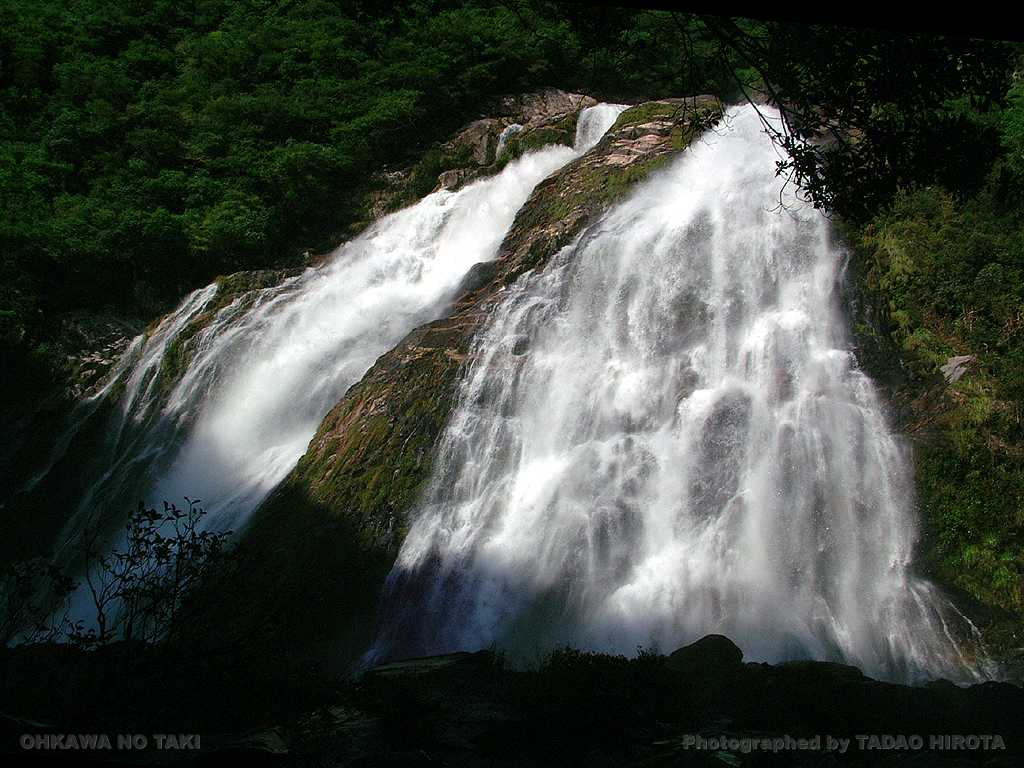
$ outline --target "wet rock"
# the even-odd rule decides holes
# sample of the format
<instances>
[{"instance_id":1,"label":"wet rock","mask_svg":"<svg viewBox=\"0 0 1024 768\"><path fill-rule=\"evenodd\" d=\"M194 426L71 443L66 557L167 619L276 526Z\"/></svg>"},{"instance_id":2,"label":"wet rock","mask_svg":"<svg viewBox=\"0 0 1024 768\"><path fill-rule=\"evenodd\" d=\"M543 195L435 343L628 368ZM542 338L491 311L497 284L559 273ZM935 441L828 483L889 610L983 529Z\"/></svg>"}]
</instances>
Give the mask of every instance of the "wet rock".
<instances>
[{"instance_id":1,"label":"wet rock","mask_svg":"<svg viewBox=\"0 0 1024 768\"><path fill-rule=\"evenodd\" d=\"M474 292L484 287L495 278L498 272L497 265L493 262L481 262L472 266L463 278L455 292L458 295Z\"/></svg>"},{"instance_id":2,"label":"wet rock","mask_svg":"<svg viewBox=\"0 0 1024 768\"><path fill-rule=\"evenodd\" d=\"M66 350L67 392L71 398L76 399L92 394L103 382L106 376L130 345L132 340L142 329L138 322L102 314L94 314L87 312L77 312L64 317L60 324L59 345Z\"/></svg>"},{"instance_id":3,"label":"wet rock","mask_svg":"<svg viewBox=\"0 0 1024 768\"><path fill-rule=\"evenodd\" d=\"M687 368L681 372L679 379L679 388L676 395L676 404L681 403L688 398L699 388L700 382L700 376L698 372L692 368Z\"/></svg>"},{"instance_id":4,"label":"wet rock","mask_svg":"<svg viewBox=\"0 0 1024 768\"><path fill-rule=\"evenodd\" d=\"M366 673L369 678L403 678L442 673L448 673L470 669L479 661L481 655L464 651L444 655L407 659L376 666Z\"/></svg>"},{"instance_id":5,"label":"wet rock","mask_svg":"<svg viewBox=\"0 0 1024 768\"><path fill-rule=\"evenodd\" d=\"M511 118L518 118L518 122L525 124L542 122L554 116L595 106L598 102L590 96L562 91L558 89L549 88L536 92L518 95L511 95L500 97L494 107L495 114Z\"/></svg>"},{"instance_id":6,"label":"wet rock","mask_svg":"<svg viewBox=\"0 0 1024 768\"><path fill-rule=\"evenodd\" d=\"M799 676L810 682L830 682L856 680L863 680L864 676L861 670L854 666L831 662L808 660L798 660L780 663L777 668L785 674Z\"/></svg>"},{"instance_id":7,"label":"wet rock","mask_svg":"<svg viewBox=\"0 0 1024 768\"><path fill-rule=\"evenodd\" d=\"M513 355L520 355L524 354L528 351L530 344L529 336L523 335L515 340L511 351Z\"/></svg>"},{"instance_id":8,"label":"wet rock","mask_svg":"<svg viewBox=\"0 0 1024 768\"><path fill-rule=\"evenodd\" d=\"M459 187L468 176L470 175L471 171L467 169L453 169L442 172L438 177L438 189L444 189L453 190Z\"/></svg>"}]
</instances>

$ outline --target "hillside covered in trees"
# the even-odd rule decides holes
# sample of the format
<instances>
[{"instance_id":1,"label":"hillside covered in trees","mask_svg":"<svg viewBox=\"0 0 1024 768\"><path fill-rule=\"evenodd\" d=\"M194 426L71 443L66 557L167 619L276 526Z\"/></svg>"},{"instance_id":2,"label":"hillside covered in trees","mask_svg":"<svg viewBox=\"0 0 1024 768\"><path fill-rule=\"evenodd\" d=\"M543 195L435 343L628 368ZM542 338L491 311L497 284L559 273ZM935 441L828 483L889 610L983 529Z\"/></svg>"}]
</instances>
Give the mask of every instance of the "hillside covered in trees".
<instances>
[{"instance_id":1,"label":"hillside covered in trees","mask_svg":"<svg viewBox=\"0 0 1024 768\"><path fill-rule=\"evenodd\" d=\"M427 150L481 112L486 97L556 86L620 100L734 90L722 68L695 78L681 65L679 19L668 14L530 2L245 2L31 2L5 3L0 21L3 178L3 342L11 370L23 370L22 352L43 369L57 361L48 356L49 322L61 312L108 307L151 320L193 288L231 271L302 263L302 253L328 250L367 221L370 195L386 168L422 162L406 202L431 190L444 159Z\"/></svg>"},{"instance_id":2,"label":"hillside covered in trees","mask_svg":"<svg viewBox=\"0 0 1024 768\"><path fill-rule=\"evenodd\" d=\"M380 596L462 390L458 389L500 295L551 260L639 183L683 153L732 105L752 103L778 148L777 173L796 197L779 197L779 210L820 209L831 219L842 261L837 279L858 367L879 387L887 422L907 448L913 480L905 502L917 525L912 574L935 581L979 630L1004 679L1024 677L1024 43L538 0L195 0L11 0L0 7L0 361L8 382L0 470L6 490L0 526L4 584L32 587L39 563L86 483L65 476L103 457L105 421L128 386L123 370L81 423L92 425L56 448L57 436L85 391L94 395L133 335L156 349L170 333L146 381L158 412L233 306L241 315L330 261L329 251L433 192L496 176L527 153L560 146L568 161L534 180L487 261L474 264L440 315L419 315L326 404L305 453L261 499L235 561L225 532L205 534L198 551L228 560L215 577L192 574L169 608L146 591L153 613L179 622L110 654L111 664L145 667L140 686L165 674L161 653L188 667L195 680L221 675L238 696L252 678L259 695L223 727L245 729L265 706L277 719L344 700L362 727L401 729L402 712L426 720L409 738L415 749L436 749L435 730L454 717L418 678L458 684L464 668L494 683L500 706L552 742L556 735L529 710L529 696L553 680L579 740L595 725L572 692L574 680L599 688L611 674L616 707L635 678L659 690L637 755L679 756L657 739L658 721L693 723L708 712L727 712L755 730L758 717L732 701L688 700L685 718L656 678L697 674L652 650L631 661L565 650L528 673L507 669L499 651L391 669L339 695L304 665L309 657L353 664L371 640ZM838 667L741 667L731 644L717 647L729 686L752 681L804 718L808 691L837 689L890 703L903 694ZM83 718L109 670L92 646L118 645L113 631L100 642L77 627L68 656L55 664L39 651L52 680L79 664L89 694L61 716ZM27 693L34 650L10 651L10 698L45 720L48 703ZM593 151L573 155L583 108L601 101L615 106ZM978 727L1001 723L999 702L980 689L939 699L979 711ZM678 304L678 339L710 312L689 299ZM178 302L204 285L210 296L191 315ZM160 499L145 499L137 514L158 526ZM302 742L338 736L320 734L312 721L295 726ZM67 595L76 574L45 570ZM102 498L108 509L134 509L138 498ZM223 640L246 651L220 667ZM105 726L124 714L115 703L95 716ZM715 442L703 458L725 464L731 457ZM924 723L934 715L927 695L914 693ZM531 341L522 336L509 357L528 360ZM388 753L389 732L373 737L371 753ZM216 652L196 660L202 634L209 634ZM126 700L145 701L145 692L125 682ZM175 694L201 708L187 682ZM714 497L696 480L687 493Z\"/></svg>"}]
</instances>

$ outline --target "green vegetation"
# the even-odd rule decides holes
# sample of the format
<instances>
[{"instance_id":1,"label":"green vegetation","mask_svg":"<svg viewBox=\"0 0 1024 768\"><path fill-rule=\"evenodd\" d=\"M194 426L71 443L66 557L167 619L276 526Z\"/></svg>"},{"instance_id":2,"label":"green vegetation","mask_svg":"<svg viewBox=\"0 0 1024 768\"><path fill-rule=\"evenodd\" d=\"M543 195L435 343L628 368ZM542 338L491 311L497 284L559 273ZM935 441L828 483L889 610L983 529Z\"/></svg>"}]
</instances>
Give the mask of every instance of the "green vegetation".
<instances>
[{"instance_id":1,"label":"green vegetation","mask_svg":"<svg viewBox=\"0 0 1024 768\"><path fill-rule=\"evenodd\" d=\"M104 307L146 320L159 315L183 294L222 273L299 264L303 252L332 248L366 220L370 196L386 166L416 166L407 201L430 190L452 159L441 157L437 143L477 115L491 96L554 85L620 99L722 90L729 85L726 71L705 66L698 77L679 63L680 21L667 13L567 5L537 0L406 0L382 6L366 0L208 0L187 4L164 0L11 0L0 9L0 356L9 380L49 381L60 357L51 344L61 312Z\"/></svg>"},{"instance_id":2,"label":"green vegetation","mask_svg":"<svg viewBox=\"0 0 1024 768\"><path fill-rule=\"evenodd\" d=\"M872 214L902 188L934 183L969 192L979 188L1000 150L995 116L1008 88L1015 52L1012 44L917 34L896 34L864 28L839 30L828 26L773 23L749 26L718 17L704 19L704 30L760 78L750 88L737 72L737 86L780 107L787 125L765 123L788 155L778 166L816 206L860 219Z\"/></svg>"},{"instance_id":3,"label":"green vegetation","mask_svg":"<svg viewBox=\"0 0 1024 768\"><path fill-rule=\"evenodd\" d=\"M679 104L667 102L651 101L629 108L620 114L610 130L615 131L628 126L642 124L657 118L670 118L678 114L681 110Z\"/></svg>"},{"instance_id":4,"label":"green vegetation","mask_svg":"<svg viewBox=\"0 0 1024 768\"><path fill-rule=\"evenodd\" d=\"M396 202L396 207L414 202L433 191L437 183L438 177L441 173L452 168L462 167L468 163L469 147L463 146L452 155L436 147L429 149L412 168L409 182L404 194Z\"/></svg>"},{"instance_id":5,"label":"green vegetation","mask_svg":"<svg viewBox=\"0 0 1024 768\"><path fill-rule=\"evenodd\" d=\"M202 530L203 511L198 500L187 500L184 509L165 502L161 511L140 504L122 530L124 541L110 551L110 531L98 514L89 523L71 558L79 565L60 567L41 557L0 568L0 706L47 722L88 723L98 731L118 729L130 721L141 732L173 727L185 730L248 728L271 717L285 721L299 710L307 711L322 705L335 689L315 667L269 654L266 643L267 627L252 628L244 637L226 635L214 616L202 609L211 580L223 587L226 576L242 566L244 550L226 545L231 533ZM76 605L75 615L69 615L71 595L81 586L89 606ZM231 601L232 594L219 593L218 598Z\"/></svg>"},{"instance_id":6,"label":"green vegetation","mask_svg":"<svg viewBox=\"0 0 1024 768\"><path fill-rule=\"evenodd\" d=\"M945 582L955 584L987 604L1018 611L1024 609L1024 429L1021 422L1024 389L1024 202L1024 83L1019 77L1011 88L1006 108L991 117L1002 151L980 189L969 194L936 186L914 186L854 231L862 294L882 320L859 328L865 347L883 352L868 360L868 367L891 378L900 396L909 401L910 432L917 438L918 495L924 524L923 553L925 566ZM961 379L947 385L938 369L952 356L972 356ZM881 361L887 350L897 369Z\"/></svg>"}]
</instances>

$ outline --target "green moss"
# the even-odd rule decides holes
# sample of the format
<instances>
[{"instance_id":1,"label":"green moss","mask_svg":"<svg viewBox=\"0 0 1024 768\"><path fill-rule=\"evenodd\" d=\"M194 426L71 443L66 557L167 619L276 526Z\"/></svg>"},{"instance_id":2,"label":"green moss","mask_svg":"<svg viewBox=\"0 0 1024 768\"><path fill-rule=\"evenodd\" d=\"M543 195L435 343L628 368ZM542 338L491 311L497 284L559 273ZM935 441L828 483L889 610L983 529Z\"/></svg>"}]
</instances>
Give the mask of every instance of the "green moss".
<instances>
[{"instance_id":1,"label":"green moss","mask_svg":"<svg viewBox=\"0 0 1024 768\"><path fill-rule=\"evenodd\" d=\"M186 368L191 358L191 354L187 350L187 345L180 338L174 338L165 346L165 350L160 362L158 377L159 384L161 391L165 392L170 390L180 377Z\"/></svg>"},{"instance_id":2,"label":"green moss","mask_svg":"<svg viewBox=\"0 0 1024 768\"><path fill-rule=\"evenodd\" d=\"M575 210L584 210L597 206L603 206L621 198L630 188L656 170L666 165L671 158L671 154L660 154L626 165L602 165L591 168L574 184L568 187L550 188L545 190L546 200L536 206L537 221L531 222L534 226L563 219Z\"/></svg>"},{"instance_id":3,"label":"green moss","mask_svg":"<svg viewBox=\"0 0 1024 768\"><path fill-rule=\"evenodd\" d=\"M402 370L398 381L389 381L375 396L388 396L390 408L367 418L358 410L364 406L358 391L352 392L328 418L313 441L314 446L324 437L331 442L331 451L307 451L292 476L307 487L311 499L356 521L366 536L365 545L379 544L381 524L404 526L404 514L412 506L430 472L433 445L448 418L458 363L440 349ZM360 390L371 391L373 384L360 384Z\"/></svg>"},{"instance_id":4,"label":"green moss","mask_svg":"<svg viewBox=\"0 0 1024 768\"><path fill-rule=\"evenodd\" d=\"M671 135L671 144L673 149L677 151L684 149L692 142L698 130L694 126L678 125L673 128Z\"/></svg>"},{"instance_id":5,"label":"green moss","mask_svg":"<svg viewBox=\"0 0 1024 768\"><path fill-rule=\"evenodd\" d=\"M604 188L607 199L612 200L619 198L632 186L646 177L653 172L667 165L671 158L669 154L658 155L658 156L622 167L614 167L613 172L609 174Z\"/></svg>"},{"instance_id":6,"label":"green moss","mask_svg":"<svg viewBox=\"0 0 1024 768\"><path fill-rule=\"evenodd\" d=\"M495 167L499 170L512 160L517 158L528 152L535 151L554 144L572 147L575 139L575 129L578 113L571 114L553 123L530 129L525 129L509 137L500 156L496 158Z\"/></svg>"},{"instance_id":7,"label":"green moss","mask_svg":"<svg viewBox=\"0 0 1024 768\"><path fill-rule=\"evenodd\" d=\"M614 132L623 128L635 125L640 125L651 121L657 118L673 118L679 116L683 105L657 101L653 101L640 104L623 111L618 117L609 132Z\"/></svg>"},{"instance_id":8,"label":"green moss","mask_svg":"<svg viewBox=\"0 0 1024 768\"><path fill-rule=\"evenodd\" d=\"M552 127L543 127L535 130L524 132L519 140L514 142L520 149L522 153L542 148L554 144L560 144L566 146L571 146L573 142L573 137L571 133Z\"/></svg>"}]
</instances>

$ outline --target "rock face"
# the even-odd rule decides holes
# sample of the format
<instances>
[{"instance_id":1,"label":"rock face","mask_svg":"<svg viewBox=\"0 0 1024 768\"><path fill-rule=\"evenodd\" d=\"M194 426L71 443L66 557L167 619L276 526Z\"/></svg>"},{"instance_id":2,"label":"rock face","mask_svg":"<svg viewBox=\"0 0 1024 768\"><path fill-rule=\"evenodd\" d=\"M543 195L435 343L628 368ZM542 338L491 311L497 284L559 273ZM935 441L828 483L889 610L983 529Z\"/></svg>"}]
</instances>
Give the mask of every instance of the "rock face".
<instances>
[{"instance_id":1,"label":"rock face","mask_svg":"<svg viewBox=\"0 0 1024 768\"><path fill-rule=\"evenodd\" d=\"M498 137L506 125L506 119L496 118L484 118L473 122L447 144L454 149L465 147L468 151L472 162L480 166L486 165L494 160Z\"/></svg>"},{"instance_id":2,"label":"rock face","mask_svg":"<svg viewBox=\"0 0 1024 768\"><path fill-rule=\"evenodd\" d=\"M631 186L664 163L721 114L721 105L712 97L647 103L627 110L594 149L542 182L519 212L493 263L479 266L467 275L463 292L446 316L416 329L377 362L324 419L297 467L254 515L243 541L259 562L244 589L249 595L226 610L241 622L267 622L281 627L282 641L304 645L314 654L319 644L335 658L353 658L371 642L373 616L380 589L404 535L406 515L430 473L433 446L448 417L461 368L465 364L474 335L482 326L502 290L527 270L542 269L550 257ZM563 103L554 97L543 104Z\"/></svg>"},{"instance_id":3,"label":"rock face","mask_svg":"<svg viewBox=\"0 0 1024 768\"><path fill-rule=\"evenodd\" d=\"M487 108L487 115L472 122L414 167L388 171L378 174L379 189L374 195L368 212L370 221L411 201L409 193L412 188L422 188L420 192L441 189L455 190L473 180L497 172L504 162L526 150L554 143L572 146L576 120L580 110L598 103L592 97L553 89L545 89L539 92L499 97ZM521 126L515 142L510 142L505 146L509 151L498 156L499 140L506 128L515 125ZM368 220L353 230L353 234L366 225Z\"/></svg>"},{"instance_id":4,"label":"rock face","mask_svg":"<svg viewBox=\"0 0 1024 768\"><path fill-rule=\"evenodd\" d=\"M96 392L105 381L107 375L130 346L133 337L142 331L142 323L104 313L75 312L63 316L49 345L59 363L51 381L31 399L5 402L0 407L0 421L3 425L3 439L0 443L0 485L7 491L0 503L0 561L20 559L42 554L63 521L64 510L75 501L75 488L64 494L59 483L38 483L35 499L26 500L21 493L26 484L48 461L53 452L55 437L62 433L67 418L77 403Z\"/></svg>"},{"instance_id":5,"label":"rock face","mask_svg":"<svg viewBox=\"0 0 1024 768\"><path fill-rule=\"evenodd\" d=\"M77 313L62 319L60 333L65 345L69 347L66 366L69 373L68 389L71 396L78 399L92 394L108 372L130 345L132 338L141 331L139 324L116 317L93 316L86 313Z\"/></svg>"},{"instance_id":6,"label":"rock face","mask_svg":"<svg viewBox=\"0 0 1024 768\"><path fill-rule=\"evenodd\" d=\"M974 355L961 355L950 357L947 361L940 369L947 383L954 383L960 379L966 374L968 370L967 366L976 359Z\"/></svg>"},{"instance_id":7,"label":"rock face","mask_svg":"<svg viewBox=\"0 0 1024 768\"><path fill-rule=\"evenodd\" d=\"M503 163L527 150L553 144L573 145L576 121L581 110L597 103L593 98L581 94L569 93L554 88L535 93L503 97L494 105L494 116L476 120L442 146L441 150L444 157L468 158L461 167L446 170L439 174L437 188L456 189L472 180L497 172ZM506 135L506 143L498 153L501 137L510 126L514 130Z\"/></svg>"},{"instance_id":8,"label":"rock face","mask_svg":"<svg viewBox=\"0 0 1024 768\"><path fill-rule=\"evenodd\" d=\"M508 161L530 150L553 144L559 144L570 147L574 144L576 123L581 109L594 100L588 99L580 102L583 106L575 108L570 111L540 118L524 125L505 118L489 118L477 121L441 148L445 157L470 157L469 162L464 166L444 171L439 175L436 189L442 188L454 190L470 181L496 173ZM507 137L503 146L501 141L502 135ZM515 129L506 133L508 127Z\"/></svg>"},{"instance_id":9,"label":"rock face","mask_svg":"<svg viewBox=\"0 0 1024 768\"><path fill-rule=\"evenodd\" d=\"M508 122L522 122L528 124L537 124L547 121L552 117L596 105L597 101L591 97L582 94L568 93L551 87L537 92L499 97L492 108L494 113L504 118L512 118Z\"/></svg>"}]
</instances>

